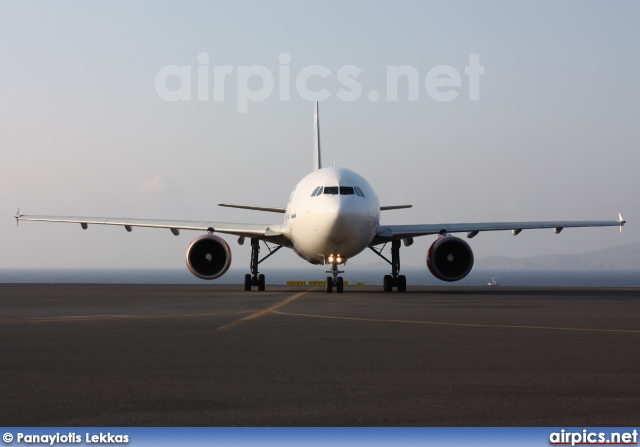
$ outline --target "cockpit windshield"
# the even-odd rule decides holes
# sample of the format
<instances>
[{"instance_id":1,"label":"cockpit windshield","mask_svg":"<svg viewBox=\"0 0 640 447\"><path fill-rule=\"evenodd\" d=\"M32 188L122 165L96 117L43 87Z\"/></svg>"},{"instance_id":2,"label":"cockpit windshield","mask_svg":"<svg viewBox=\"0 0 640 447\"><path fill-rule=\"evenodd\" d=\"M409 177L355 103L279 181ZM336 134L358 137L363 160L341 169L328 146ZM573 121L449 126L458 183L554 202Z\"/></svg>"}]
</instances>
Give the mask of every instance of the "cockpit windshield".
<instances>
[{"instance_id":1,"label":"cockpit windshield","mask_svg":"<svg viewBox=\"0 0 640 447\"><path fill-rule=\"evenodd\" d=\"M354 187L348 186L340 186L340 194L343 195L353 195L355 194Z\"/></svg>"},{"instance_id":2,"label":"cockpit windshield","mask_svg":"<svg viewBox=\"0 0 640 447\"><path fill-rule=\"evenodd\" d=\"M330 195L356 195L360 197L364 198L365 196L361 189L356 186L319 186L314 189L311 195L311 197L319 196L323 194Z\"/></svg>"},{"instance_id":3,"label":"cockpit windshield","mask_svg":"<svg viewBox=\"0 0 640 447\"><path fill-rule=\"evenodd\" d=\"M337 186L328 186L324 187L324 194L334 195L338 195L339 193L339 187Z\"/></svg>"}]
</instances>

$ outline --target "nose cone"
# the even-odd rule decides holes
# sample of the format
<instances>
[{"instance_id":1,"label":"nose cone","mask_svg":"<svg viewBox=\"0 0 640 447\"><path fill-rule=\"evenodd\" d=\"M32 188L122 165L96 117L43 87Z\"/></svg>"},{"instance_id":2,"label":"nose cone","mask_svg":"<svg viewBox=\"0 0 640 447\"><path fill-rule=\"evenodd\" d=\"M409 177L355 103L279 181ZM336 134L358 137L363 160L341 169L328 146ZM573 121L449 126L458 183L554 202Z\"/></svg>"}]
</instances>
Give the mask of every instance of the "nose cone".
<instances>
[{"instance_id":1,"label":"nose cone","mask_svg":"<svg viewBox=\"0 0 640 447\"><path fill-rule=\"evenodd\" d=\"M312 173L300 182L291 201L291 218L288 222L293 248L300 256L314 263L328 262L330 255L340 256L343 262L363 251L372 240L375 235L379 219L379 203L374 191L364 178L352 171L339 168L323 168Z\"/></svg>"},{"instance_id":2,"label":"nose cone","mask_svg":"<svg viewBox=\"0 0 640 447\"><path fill-rule=\"evenodd\" d=\"M331 209L326 211L322 219L323 223L321 232L323 233L325 255L333 254L335 255L340 254L344 260L359 253L369 244L375 232L375 217L360 207L354 205L355 198L350 196L337 196L335 199L337 203Z\"/></svg>"},{"instance_id":3,"label":"nose cone","mask_svg":"<svg viewBox=\"0 0 640 447\"><path fill-rule=\"evenodd\" d=\"M327 212L325 219L326 236L328 240L338 243L343 243L347 241L366 227L368 219L360 213L356 212L353 208L346 204L347 200L338 196L339 203L335 208Z\"/></svg>"}]
</instances>

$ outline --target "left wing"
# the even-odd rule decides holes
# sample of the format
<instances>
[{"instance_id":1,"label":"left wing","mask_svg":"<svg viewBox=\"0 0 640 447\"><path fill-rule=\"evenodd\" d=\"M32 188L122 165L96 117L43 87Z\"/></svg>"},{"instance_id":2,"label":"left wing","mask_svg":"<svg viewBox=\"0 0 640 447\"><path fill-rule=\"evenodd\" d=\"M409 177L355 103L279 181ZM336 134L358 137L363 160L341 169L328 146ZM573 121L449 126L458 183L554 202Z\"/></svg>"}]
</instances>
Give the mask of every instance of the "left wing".
<instances>
[{"instance_id":1,"label":"left wing","mask_svg":"<svg viewBox=\"0 0 640 447\"><path fill-rule=\"evenodd\" d=\"M281 245L289 245L289 239L282 231L281 224L257 224L204 221L190 221L120 218L91 217L77 216L59 216L27 215L15 214L16 221L37 221L71 223L79 223L83 229L87 229L89 225L105 225L124 226L128 232L132 231L132 227L142 227L170 229L173 234L177 236L181 230L190 230L214 232L273 241Z\"/></svg>"},{"instance_id":2,"label":"left wing","mask_svg":"<svg viewBox=\"0 0 640 447\"><path fill-rule=\"evenodd\" d=\"M563 228L588 227L622 226L627 222L620 215L620 220L602 221L556 221L524 222L499 222L477 223L429 224L407 225L380 225L372 245L386 242L390 240L408 238L436 234L441 234L467 232L467 237L471 238L483 231L490 231L511 230L515 236L525 229L532 229L553 228L557 235Z\"/></svg>"}]
</instances>

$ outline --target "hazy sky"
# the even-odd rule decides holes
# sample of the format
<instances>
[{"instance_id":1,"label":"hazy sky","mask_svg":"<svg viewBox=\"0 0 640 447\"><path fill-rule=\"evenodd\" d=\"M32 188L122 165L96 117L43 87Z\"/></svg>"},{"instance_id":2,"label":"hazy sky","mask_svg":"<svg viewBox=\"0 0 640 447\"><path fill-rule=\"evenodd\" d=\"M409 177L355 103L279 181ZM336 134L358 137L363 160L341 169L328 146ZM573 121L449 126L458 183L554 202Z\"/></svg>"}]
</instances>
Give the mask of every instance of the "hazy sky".
<instances>
[{"instance_id":1,"label":"hazy sky","mask_svg":"<svg viewBox=\"0 0 640 447\"><path fill-rule=\"evenodd\" d=\"M578 253L640 241L638 204L640 147L640 5L637 1L461 2L303 2L212 2L206 1L158 2L7 1L0 3L0 205L0 267L183 267L186 245L198 233L185 231L177 238L167 230L106 227L24 222L17 230L13 214L19 206L22 213L279 223L283 215L219 208L218 201L284 207L292 188L311 168L313 104L296 86L300 74L315 73L306 84L311 91L325 90L331 95L320 102L324 162L354 169L370 181L384 205L411 203L414 209L383 212L383 223L421 223L485 221L615 219L620 211L629 222L621 235L616 228L538 231L484 233L470 241L477 258L498 254L519 258L548 253ZM158 74L167 66L191 68L190 100L166 101L156 88ZM409 80L400 79L396 102L387 98L388 67L409 66L417 76L417 92L410 101ZM427 87L438 66L448 66L446 80L455 85L437 90L458 92L455 98L444 102L431 96ZM402 252L402 262L421 266L432 237L424 237ZM479 100L469 100L472 90L465 69L474 53L485 70L479 78ZM261 270L268 274L269 267L303 265L304 261L284 250L266 262ZM337 76L342 68L363 91L354 101L337 95L345 86ZM233 267L248 268L250 249L227 237L233 252ZM165 90L185 93L177 75L164 81ZM221 94L215 67L231 67ZM361 265L378 259L367 252L351 262ZM273 76L273 92L266 91L264 72ZM242 102L243 97L264 93L265 100Z\"/></svg>"}]
</instances>

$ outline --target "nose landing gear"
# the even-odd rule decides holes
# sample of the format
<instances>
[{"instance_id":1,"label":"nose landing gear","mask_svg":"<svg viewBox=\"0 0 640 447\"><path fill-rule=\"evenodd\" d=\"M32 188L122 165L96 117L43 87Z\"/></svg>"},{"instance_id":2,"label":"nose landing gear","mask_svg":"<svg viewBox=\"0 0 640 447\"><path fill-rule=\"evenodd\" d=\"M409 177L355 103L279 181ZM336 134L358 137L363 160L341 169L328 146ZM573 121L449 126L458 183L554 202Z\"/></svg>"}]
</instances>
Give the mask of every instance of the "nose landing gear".
<instances>
[{"instance_id":1,"label":"nose landing gear","mask_svg":"<svg viewBox=\"0 0 640 447\"><path fill-rule=\"evenodd\" d=\"M326 293L332 293L334 287L337 293L343 293L343 289L344 283L343 278L338 275L345 272L338 270L338 263L334 262L331 270L325 273L332 273L332 276L328 276L326 280Z\"/></svg>"}]
</instances>

